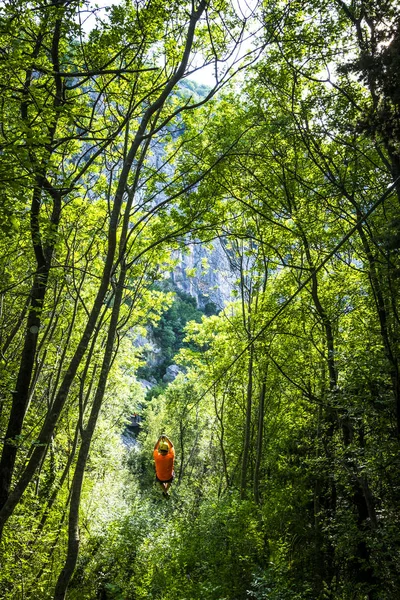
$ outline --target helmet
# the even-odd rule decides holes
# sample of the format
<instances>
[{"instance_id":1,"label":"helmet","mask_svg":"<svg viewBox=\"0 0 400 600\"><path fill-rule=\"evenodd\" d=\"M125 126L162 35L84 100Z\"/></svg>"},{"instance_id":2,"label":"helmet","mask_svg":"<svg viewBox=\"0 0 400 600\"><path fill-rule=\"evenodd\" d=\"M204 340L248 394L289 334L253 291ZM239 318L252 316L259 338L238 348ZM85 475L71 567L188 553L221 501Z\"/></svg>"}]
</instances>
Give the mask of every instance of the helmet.
<instances>
[{"instance_id":1,"label":"helmet","mask_svg":"<svg viewBox=\"0 0 400 600\"><path fill-rule=\"evenodd\" d=\"M169 446L167 442L163 441L162 440L159 444L158 449L160 452L168 452L169 450Z\"/></svg>"}]
</instances>

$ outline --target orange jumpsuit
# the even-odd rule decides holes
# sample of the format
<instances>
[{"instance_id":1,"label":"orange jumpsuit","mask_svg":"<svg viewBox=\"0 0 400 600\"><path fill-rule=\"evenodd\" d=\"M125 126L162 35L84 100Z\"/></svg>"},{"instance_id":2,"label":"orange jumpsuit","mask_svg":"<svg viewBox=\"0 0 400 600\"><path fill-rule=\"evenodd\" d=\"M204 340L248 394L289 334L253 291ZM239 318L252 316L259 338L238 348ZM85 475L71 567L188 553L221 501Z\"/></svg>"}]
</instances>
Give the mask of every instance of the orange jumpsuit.
<instances>
[{"instance_id":1,"label":"orange jumpsuit","mask_svg":"<svg viewBox=\"0 0 400 600\"><path fill-rule=\"evenodd\" d=\"M174 474L174 465L175 453L174 448L170 446L168 453L165 455L159 454L157 447L153 452L153 457L155 462L156 476L157 480L163 483L168 483L173 480Z\"/></svg>"}]
</instances>

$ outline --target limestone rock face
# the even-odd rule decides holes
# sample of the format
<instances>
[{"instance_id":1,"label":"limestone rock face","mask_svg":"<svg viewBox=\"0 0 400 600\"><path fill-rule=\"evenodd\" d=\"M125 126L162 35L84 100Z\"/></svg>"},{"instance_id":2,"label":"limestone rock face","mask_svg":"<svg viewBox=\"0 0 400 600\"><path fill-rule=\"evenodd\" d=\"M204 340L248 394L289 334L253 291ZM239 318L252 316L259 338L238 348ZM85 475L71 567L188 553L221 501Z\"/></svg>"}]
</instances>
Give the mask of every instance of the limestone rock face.
<instances>
[{"instance_id":1,"label":"limestone rock face","mask_svg":"<svg viewBox=\"0 0 400 600\"><path fill-rule=\"evenodd\" d=\"M138 379L138 381L142 386L146 392L152 389L156 384L157 383L155 379L153 377L153 381L149 381L144 379Z\"/></svg>"},{"instance_id":2,"label":"limestone rock face","mask_svg":"<svg viewBox=\"0 0 400 600\"><path fill-rule=\"evenodd\" d=\"M185 251L177 251L174 256L177 260L177 265L173 272L165 273L166 278L170 278L177 288L195 298L199 308L203 310L208 303L214 303L219 311L231 298L235 278L225 250L220 240L216 239L211 245L187 239L187 245ZM162 141L154 140L151 145L151 155L149 159L149 167L157 171L162 171L165 175L166 179L174 177L173 165L165 164L165 148ZM202 98L209 92L208 88L187 79L180 84L180 93L187 94L188 98ZM154 206L167 199L161 187L159 193L153 198ZM181 134L179 127L171 133L173 137L179 138Z\"/></svg>"},{"instance_id":3,"label":"limestone rock face","mask_svg":"<svg viewBox=\"0 0 400 600\"><path fill-rule=\"evenodd\" d=\"M163 376L163 380L165 383L169 383L173 381L182 370L178 365L174 364L172 364L167 367L165 375Z\"/></svg>"},{"instance_id":4,"label":"limestone rock face","mask_svg":"<svg viewBox=\"0 0 400 600\"><path fill-rule=\"evenodd\" d=\"M225 252L220 242L216 239L211 250L201 243L188 245L187 252L178 251L175 256L179 261L171 275L171 279L178 288L195 298L199 307L203 309L210 302L214 303L218 309L222 309L231 298L235 278Z\"/></svg>"}]
</instances>

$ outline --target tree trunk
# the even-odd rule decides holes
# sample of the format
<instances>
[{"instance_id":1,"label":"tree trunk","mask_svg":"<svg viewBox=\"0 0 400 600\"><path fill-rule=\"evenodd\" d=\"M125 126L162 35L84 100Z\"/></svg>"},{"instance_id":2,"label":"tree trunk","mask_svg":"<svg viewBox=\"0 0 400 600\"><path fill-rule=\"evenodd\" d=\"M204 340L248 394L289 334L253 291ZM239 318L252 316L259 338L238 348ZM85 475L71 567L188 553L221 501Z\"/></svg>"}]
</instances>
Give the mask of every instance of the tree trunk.
<instances>
[{"instance_id":1,"label":"tree trunk","mask_svg":"<svg viewBox=\"0 0 400 600\"><path fill-rule=\"evenodd\" d=\"M91 443L103 400L112 359L115 336L117 327L126 274L126 269L123 265L116 290L105 350L98 385L92 407L87 426L82 435L82 441L73 478L68 530L68 543L67 554L64 566L59 576L55 589L54 600L64 600L70 580L74 572L78 556L80 543L79 530L79 513L81 494L86 464L88 457Z\"/></svg>"},{"instance_id":2,"label":"tree trunk","mask_svg":"<svg viewBox=\"0 0 400 600\"><path fill-rule=\"evenodd\" d=\"M258 410L258 429L257 434L256 455L254 475L254 498L256 503L260 505L259 487L260 475L260 469L262 457L263 438L264 426L265 399L266 391L266 378L267 376L268 364L266 370L264 377L261 387L260 394Z\"/></svg>"},{"instance_id":3,"label":"tree trunk","mask_svg":"<svg viewBox=\"0 0 400 600\"><path fill-rule=\"evenodd\" d=\"M107 254L98 292L86 326L83 334L65 375L51 409L46 418L38 438L38 443L32 452L31 457L24 471L0 512L0 537L5 524L19 502L25 490L30 483L48 445L66 401L69 391L96 325L108 288L113 268L117 245L117 231L123 199L134 160L142 143L145 138L146 130L153 116L162 108L173 89L184 75L187 67L193 43L196 25L205 9L206 1L202 0L197 9L193 9L188 27L185 47L181 63L156 100L146 110L140 123L136 134L123 165L116 192L109 225ZM127 202L125 209L124 229L128 227L131 202ZM122 243L120 260L125 250Z\"/></svg>"},{"instance_id":4,"label":"tree trunk","mask_svg":"<svg viewBox=\"0 0 400 600\"><path fill-rule=\"evenodd\" d=\"M250 447L251 431L252 405L253 383L253 368L254 348L252 343L249 351L248 374L248 379L246 399L246 414L245 419L244 440L242 464L241 470L240 491L240 495L241 499L244 499L246 495L246 486L249 456Z\"/></svg>"},{"instance_id":5,"label":"tree trunk","mask_svg":"<svg viewBox=\"0 0 400 600\"><path fill-rule=\"evenodd\" d=\"M303 239L305 246L307 258L312 272L312 295L315 306L320 317L324 328L326 338L327 350L327 361L330 381L329 388L331 393L336 391L337 381L337 370L335 362L334 343L333 328L329 318L320 300L318 290L318 282L311 256L307 239L304 235ZM357 511L357 526L360 531L364 532L364 526L373 505L372 495L368 486L368 482L364 479L364 486L361 486L357 478L352 483L353 490L351 500ZM371 587L375 582L375 578L373 569L370 563L370 551L364 539L360 539L357 548L357 555L353 560L360 582L367 586ZM346 417L341 420L343 439L345 447L351 443L353 435L351 424L348 418ZM334 421L330 427L332 436L334 429ZM368 490L369 493L368 500L363 492ZM353 467L357 470L357 464Z\"/></svg>"},{"instance_id":6,"label":"tree trunk","mask_svg":"<svg viewBox=\"0 0 400 600\"><path fill-rule=\"evenodd\" d=\"M375 301L376 308L380 326L380 331L386 357L388 362L392 384L393 393L396 417L396 423L397 435L400 440L400 382L399 363L398 356L395 349L395 344L392 343L389 328L389 317L382 286L377 269L377 262L369 244L368 240L362 225L359 225L358 230L367 258L369 265L369 278ZM360 218L360 213L358 209L356 217Z\"/></svg>"},{"instance_id":7,"label":"tree trunk","mask_svg":"<svg viewBox=\"0 0 400 600\"><path fill-rule=\"evenodd\" d=\"M224 440L225 436L224 415L225 393L223 390L222 395L221 409L218 413L217 397L217 393L216 386L214 386L213 396L214 400L215 415L220 425L220 434L217 434L219 441L220 446L223 469L225 479L226 487L228 488L230 484L230 480L228 472L226 452L225 451Z\"/></svg>"},{"instance_id":8,"label":"tree trunk","mask_svg":"<svg viewBox=\"0 0 400 600\"><path fill-rule=\"evenodd\" d=\"M18 447L18 438L21 433L28 402L30 385L35 358L41 320L40 316L46 291L49 269L45 266L35 277L31 295L31 306L28 317L23 350L10 414L0 464L0 510L8 499Z\"/></svg>"},{"instance_id":9,"label":"tree trunk","mask_svg":"<svg viewBox=\"0 0 400 600\"><path fill-rule=\"evenodd\" d=\"M37 265L37 269L31 291L31 298L25 334L24 344L5 439L2 456L0 462L0 512L8 500L18 447L18 437L21 433L29 398L29 393L42 317L43 305L47 289L48 278L54 250L54 241L45 247L43 245L39 220L42 196L46 186L46 178L47 166L52 154L51 144L54 138L59 117L59 108L63 104L62 91L63 84L59 73L59 47L61 35L61 26L64 15L64 9L61 4L59 17L56 21L52 38L51 59L55 73L54 77L55 91L53 106L56 112L47 130L49 140L45 150L45 157L39 161L30 150L30 158L35 176L35 186L32 197L30 216L30 226L32 243ZM30 66L26 73L23 97L21 104L21 117L28 128L30 127L28 109L29 90L32 79L32 69ZM61 195L51 188L49 190L53 198L53 210L49 220L53 231L53 239L57 232L60 219L61 207ZM38 33L32 58L37 57L42 43L42 34Z\"/></svg>"}]
</instances>

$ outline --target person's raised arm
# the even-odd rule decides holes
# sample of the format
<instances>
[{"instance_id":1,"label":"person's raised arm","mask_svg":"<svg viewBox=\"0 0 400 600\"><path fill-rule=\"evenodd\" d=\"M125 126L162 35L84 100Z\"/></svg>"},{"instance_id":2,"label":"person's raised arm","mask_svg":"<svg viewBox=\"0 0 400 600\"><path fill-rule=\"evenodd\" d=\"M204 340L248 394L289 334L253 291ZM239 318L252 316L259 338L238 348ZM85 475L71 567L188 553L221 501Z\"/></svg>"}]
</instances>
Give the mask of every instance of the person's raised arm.
<instances>
[{"instance_id":1,"label":"person's raised arm","mask_svg":"<svg viewBox=\"0 0 400 600\"><path fill-rule=\"evenodd\" d=\"M173 448L174 447L172 441L165 435L163 435L162 438L164 438L167 442L169 444L170 448Z\"/></svg>"},{"instance_id":2,"label":"person's raised arm","mask_svg":"<svg viewBox=\"0 0 400 600\"><path fill-rule=\"evenodd\" d=\"M159 445L162 440L167 442L170 448L172 448L174 447L172 441L164 434L162 434L158 439L154 447L154 450L158 449L158 447Z\"/></svg>"},{"instance_id":3,"label":"person's raised arm","mask_svg":"<svg viewBox=\"0 0 400 600\"><path fill-rule=\"evenodd\" d=\"M158 449L159 444L163 436L160 436L155 444L154 449L154 450Z\"/></svg>"}]
</instances>

